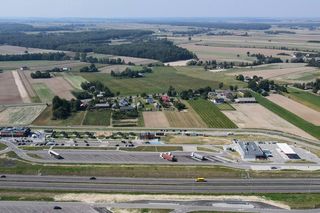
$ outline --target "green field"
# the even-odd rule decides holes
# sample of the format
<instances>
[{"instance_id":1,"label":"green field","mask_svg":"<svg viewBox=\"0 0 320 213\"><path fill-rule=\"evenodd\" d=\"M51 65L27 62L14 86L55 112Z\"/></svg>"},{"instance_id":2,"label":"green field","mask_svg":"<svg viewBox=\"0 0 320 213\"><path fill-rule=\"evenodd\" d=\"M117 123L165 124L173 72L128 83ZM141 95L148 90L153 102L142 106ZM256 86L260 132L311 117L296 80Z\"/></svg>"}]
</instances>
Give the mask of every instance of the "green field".
<instances>
[{"instance_id":1,"label":"green field","mask_svg":"<svg viewBox=\"0 0 320 213\"><path fill-rule=\"evenodd\" d=\"M225 82L227 88L227 83L238 84L242 84L241 82L233 80L233 76L225 76L221 74L217 75L213 73L197 70L186 68L186 70L177 70L172 67L155 67L153 73L147 74L144 78L126 79L113 78L110 74L102 73L80 73L76 74L83 77L89 81L93 81L98 80L103 82L107 86L114 92L120 92L121 95L133 95L140 94L144 92L149 93L161 93L166 92L171 84L178 91L190 89L196 89L204 87L209 86L213 88L218 88L220 81Z\"/></svg>"},{"instance_id":2,"label":"green field","mask_svg":"<svg viewBox=\"0 0 320 213\"><path fill-rule=\"evenodd\" d=\"M1 143L0 144L0 151L1 151L7 148L7 146Z\"/></svg>"},{"instance_id":3,"label":"green field","mask_svg":"<svg viewBox=\"0 0 320 213\"><path fill-rule=\"evenodd\" d=\"M285 109L274 103L265 98L259 94L258 93L252 92L252 94L260 104L276 114L289 122L303 130L318 139L320 139L320 126L316 126L301 118Z\"/></svg>"},{"instance_id":4,"label":"green field","mask_svg":"<svg viewBox=\"0 0 320 213\"><path fill-rule=\"evenodd\" d=\"M47 107L38 117L32 124L34 125L43 126L68 126L81 125L82 121L84 117L85 113L84 111L80 111L72 114L68 119L64 120L51 120L52 116L52 112L51 107Z\"/></svg>"},{"instance_id":5,"label":"green field","mask_svg":"<svg viewBox=\"0 0 320 213\"><path fill-rule=\"evenodd\" d=\"M309 107L320 112L320 96L313 94L310 92L305 91L291 87L287 87L288 93L283 93L283 94L291 99L296 101Z\"/></svg>"},{"instance_id":6,"label":"green field","mask_svg":"<svg viewBox=\"0 0 320 213\"><path fill-rule=\"evenodd\" d=\"M188 102L192 107L199 115L202 119L208 126L210 128L237 128L237 126L219 110L219 108L212 103L206 100L202 99L198 99L196 100L192 100L188 101Z\"/></svg>"},{"instance_id":7,"label":"green field","mask_svg":"<svg viewBox=\"0 0 320 213\"><path fill-rule=\"evenodd\" d=\"M87 112L85 118L83 122L83 125L102 126L108 126L110 125L111 111L109 110L98 110L90 111L92 110L88 111Z\"/></svg>"},{"instance_id":8,"label":"green field","mask_svg":"<svg viewBox=\"0 0 320 213\"><path fill-rule=\"evenodd\" d=\"M218 104L216 105L221 111L225 110L226 111L235 110L235 108L230 105L231 104L225 103L223 104Z\"/></svg>"},{"instance_id":9,"label":"green field","mask_svg":"<svg viewBox=\"0 0 320 213\"><path fill-rule=\"evenodd\" d=\"M63 76L75 89L82 90L81 85L82 82L86 82L87 80L82 77L83 76L74 75L70 73L63 73Z\"/></svg>"},{"instance_id":10,"label":"green field","mask_svg":"<svg viewBox=\"0 0 320 213\"><path fill-rule=\"evenodd\" d=\"M45 84L41 83L35 83L37 84L33 84L32 86L39 98L40 98L41 102L46 103L51 103L54 96L54 94Z\"/></svg>"}]
</instances>

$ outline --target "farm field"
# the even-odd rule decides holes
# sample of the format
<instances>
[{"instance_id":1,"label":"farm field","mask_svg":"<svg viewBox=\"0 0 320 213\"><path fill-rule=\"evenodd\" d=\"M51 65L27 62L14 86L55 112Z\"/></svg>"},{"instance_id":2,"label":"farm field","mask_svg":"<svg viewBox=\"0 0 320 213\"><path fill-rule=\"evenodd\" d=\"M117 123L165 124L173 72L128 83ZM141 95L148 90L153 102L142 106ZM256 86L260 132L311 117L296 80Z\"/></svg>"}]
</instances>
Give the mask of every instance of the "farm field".
<instances>
[{"instance_id":1,"label":"farm field","mask_svg":"<svg viewBox=\"0 0 320 213\"><path fill-rule=\"evenodd\" d=\"M313 109L319 112L320 112L320 96L310 93L312 92L305 91L291 87L287 87L288 93L282 93L289 98Z\"/></svg>"},{"instance_id":2,"label":"farm field","mask_svg":"<svg viewBox=\"0 0 320 213\"><path fill-rule=\"evenodd\" d=\"M215 105L208 101L203 99L200 99L196 100L192 100L188 101L188 102L191 106L199 115L209 128L237 128L237 126L227 117L218 109Z\"/></svg>"},{"instance_id":3,"label":"farm field","mask_svg":"<svg viewBox=\"0 0 320 213\"><path fill-rule=\"evenodd\" d=\"M50 78L46 79L33 79L30 77L31 71L25 71L27 77L32 86L34 86L34 84L42 84L46 85L46 87L50 89L53 94L65 99L69 100L73 98L74 98L73 94L71 93L74 89L69 82L62 77L60 76Z\"/></svg>"},{"instance_id":4,"label":"farm field","mask_svg":"<svg viewBox=\"0 0 320 213\"><path fill-rule=\"evenodd\" d=\"M276 104L275 104L262 96L256 93L252 92L253 95L259 103L271 111L287 121L303 130L318 139L320 138L320 127L316 126L292 113L287 110Z\"/></svg>"},{"instance_id":5,"label":"farm field","mask_svg":"<svg viewBox=\"0 0 320 213\"><path fill-rule=\"evenodd\" d=\"M98 111L87 111L85 115L85 117L82 124L83 125L102 126L110 126L111 112L110 110L102 110Z\"/></svg>"},{"instance_id":6,"label":"farm field","mask_svg":"<svg viewBox=\"0 0 320 213\"><path fill-rule=\"evenodd\" d=\"M174 127L193 128L206 128L207 126L206 124L201 118L194 110L189 104L188 102L184 101L183 103L186 105L187 109L183 111L179 112L180 111L166 111L164 112L166 116L168 121L169 121L170 127Z\"/></svg>"},{"instance_id":7,"label":"farm field","mask_svg":"<svg viewBox=\"0 0 320 213\"><path fill-rule=\"evenodd\" d=\"M55 68L56 67L62 68L65 67L73 68L75 69L84 66L88 65L88 64L84 62L74 61L51 61L41 60L37 60L35 61L0 61L0 69L7 70L15 70L19 69L23 66L26 66L30 68L30 70L35 71L42 71Z\"/></svg>"},{"instance_id":8,"label":"farm field","mask_svg":"<svg viewBox=\"0 0 320 213\"><path fill-rule=\"evenodd\" d=\"M136 95L145 92L148 94L157 93L162 93L168 90L171 85L174 86L177 91L188 89L197 89L202 87L209 86L217 88L219 83L218 79L215 78L213 74L211 78L202 79L204 77L198 78L195 70L193 73L194 77L179 71L172 67L155 67L153 73L148 74L143 78L127 79L123 79L115 78L110 75L102 73L79 73L79 75L83 77L89 81L99 80L109 87L113 92L120 92L121 95Z\"/></svg>"},{"instance_id":9,"label":"farm field","mask_svg":"<svg viewBox=\"0 0 320 213\"><path fill-rule=\"evenodd\" d=\"M152 128L161 128L170 127L170 124L165 114L165 112L160 111L158 112L145 112L141 113L143 114L144 123L145 127Z\"/></svg>"},{"instance_id":10,"label":"farm field","mask_svg":"<svg viewBox=\"0 0 320 213\"><path fill-rule=\"evenodd\" d=\"M234 75L241 74L245 76L249 76L251 77L255 75L260 77L260 76L264 78L265 79L271 79L275 80L293 82L295 78L300 78L296 76L299 75L316 73L318 71L317 68L311 67L307 67L302 64L297 65L297 67L286 67L286 65L278 64L279 67L277 68L260 70L256 71L252 71L248 69L243 69L243 71L239 71L235 73L229 73L229 75Z\"/></svg>"},{"instance_id":11,"label":"farm field","mask_svg":"<svg viewBox=\"0 0 320 213\"><path fill-rule=\"evenodd\" d=\"M222 61L245 62L253 62L255 59L255 57L251 57L247 55L247 52L250 52L252 54L257 54L259 53L270 56L271 55L275 56L279 53L283 53L284 52L290 54L293 52L289 51L277 50L269 49L247 48L226 47L222 47L212 46L210 44L196 43L192 43L190 44L186 44L178 45L189 50L197 54L198 58L202 60L213 60ZM283 59L287 59L291 58L287 56L286 57L282 57Z\"/></svg>"},{"instance_id":12,"label":"farm field","mask_svg":"<svg viewBox=\"0 0 320 213\"><path fill-rule=\"evenodd\" d=\"M22 103L23 101L21 97L13 75L12 72L2 72L4 73L0 73L0 104L15 104Z\"/></svg>"},{"instance_id":13,"label":"farm field","mask_svg":"<svg viewBox=\"0 0 320 213\"><path fill-rule=\"evenodd\" d=\"M62 75L75 89L82 90L81 85L81 83L88 81L81 76L76 75L69 73L63 73Z\"/></svg>"},{"instance_id":14,"label":"farm field","mask_svg":"<svg viewBox=\"0 0 320 213\"><path fill-rule=\"evenodd\" d=\"M217 104L216 106L222 111L231 110L235 110L235 108L231 105L227 103L222 103L224 104Z\"/></svg>"},{"instance_id":15,"label":"farm field","mask_svg":"<svg viewBox=\"0 0 320 213\"><path fill-rule=\"evenodd\" d=\"M320 112L319 112L308 107L295 101L288 98L284 96L277 94L271 94L271 95L267 97L267 99L280 106L293 113L307 121L317 126L320 126Z\"/></svg>"},{"instance_id":16,"label":"farm field","mask_svg":"<svg viewBox=\"0 0 320 213\"><path fill-rule=\"evenodd\" d=\"M26 103L31 103L31 101L24 85L22 81L18 72L19 71L12 71L12 74L14 78L16 86L17 86L20 96L21 97L23 102Z\"/></svg>"},{"instance_id":17,"label":"farm field","mask_svg":"<svg viewBox=\"0 0 320 213\"><path fill-rule=\"evenodd\" d=\"M32 85L34 90L35 91L37 95L40 99L42 103L51 103L54 96L54 93L45 85L47 84L41 83L36 83Z\"/></svg>"},{"instance_id":18,"label":"farm field","mask_svg":"<svg viewBox=\"0 0 320 213\"><path fill-rule=\"evenodd\" d=\"M76 113L73 113L68 119L64 120L51 120L52 115L52 111L51 107L47 107L33 122L32 124L34 125L41 126L80 126L83 120L85 115L85 111L81 111Z\"/></svg>"},{"instance_id":19,"label":"farm field","mask_svg":"<svg viewBox=\"0 0 320 213\"><path fill-rule=\"evenodd\" d=\"M262 106L258 104L234 104L233 106L237 111L224 111L222 112L241 128L253 128L268 129L282 131L301 136L308 138L313 138L312 136L285 120L267 109Z\"/></svg>"},{"instance_id":20,"label":"farm field","mask_svg":"<svg viewBox=\"0 0 320 213\"><path fill-rule=\"evenodd\" d=\"M56 52L58 51L53 50L49 50L34 48L29 48L17 46L7 45L0 45L0 55L13 55L18 54L16 55L25 54L25 51L28 51L29 54L38 53L43 53Z\"/></svg>"},{"instance_id":21,"label":"farm field","mask_svg":"<svg viewBox=\"0 0 320 213\"><path fill-rule=\"evenodd\" d=\"M43 111L47 107L44 105L33 105L27 106L29 105L25 106L8 107L4 110L0 112L0 124L3 125L28 125L32 123Z\"/></svg>"}]
</instances>

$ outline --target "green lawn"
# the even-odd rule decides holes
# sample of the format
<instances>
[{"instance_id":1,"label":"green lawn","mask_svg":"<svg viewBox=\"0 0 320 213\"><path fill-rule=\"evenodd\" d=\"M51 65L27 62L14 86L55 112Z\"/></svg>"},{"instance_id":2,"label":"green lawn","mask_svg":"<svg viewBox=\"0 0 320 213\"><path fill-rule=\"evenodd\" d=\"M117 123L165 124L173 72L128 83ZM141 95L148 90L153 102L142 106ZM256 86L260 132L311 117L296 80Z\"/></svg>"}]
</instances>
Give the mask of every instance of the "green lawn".
<instances>
[{"instance_id":1,"label":"green lawn","mask_svg":"<svg viewBox=\"0 0 320 213\"><path fill-rule=\"evenodd\" d=\"M7 146L1 143L0 144L0 151L3 150L4 150L8 147Z\"/></svg>"},{"instance_id":2,"label":"green lawn","mask_svg":"<svg viewBox=\"0 0 320 213\"><path fill-rule=\"evenodd\" d=\"M257 93L253 92L252 93L252 94L260 104L276 114L294 125L302 129L303 130L316 138L320 139L320 126L316 126L301 118L285 109L274 103Z\"/></svg>"},{"instance_id":3,"label":"green lawn","mask_svg":"<svg viewBox=\"0 0 320 213\"><path fill-rule=\"evenodd\" d=\"M208 126L210 128L237 128L237 126L227 117L221 112L217 106L210 102L206 100L202 99L198 99L196 100L191 100L187 102L192 106L192 107L199 115L202 119Z\"/></svg>"},{"instance_id":4,"label":"green lawn","mask_svg":"<svg viewBox=\"0 0 320 213\"><path fill-rule=\"evenodd\" d=\"M53 98L54 98L54 94L45 84L41 83L35 83L37 84L33 84L32 86L39 98L40 98L41 102L46 103L51 103Z\"/></svg>"},{"instance_id":5,"label":"green lawn","mask_svg":"<svg viewBox=\"0 0 320 213\"><path fill-rule=\"evenodd\" d=\"M290 87L288 87L288 93L283 93L283 94L291 99L296 101L309 107L320 112L320 96L318 96L309 92L301 90L296 88Z\"/></svg>"},{"instance_id":6,"label":"green lawn","mask_svg":"<svg viewBox=\"0 0 320 213\"><path fill-rule=\"evenodd\" d=\"M109 110L92 110L88 111L87 110L86 116L83 122L83 125L103 126L108 126L110 125L111 111Z\"/></svg>"},{"instance_id":7,"label":"green lawn","mask_svg":"<svg viewBox=\"0 0 320 213\"><path fill-rule=\"evenodd\" d=\"M155 67L153 73L147 74L144 78L126 79L113 78L110 74L102 73L76 73L89 81L100 80L106 85L114 92L119 92L123 95L133 95L140 94L144 92L149 93L162 93L167 91L170 85L174 86L177 91L189 89L197 89L203 87L209 86L217 89L220 81L232 82L232 84L236 84L234 83L242 84L238 81L232 80L233 76L227 77L220 75L222 74L216 75L213 73L197 70L186 68L186 71L182 70L177 70L172 67Z\"/></svg>"}]
</instances>

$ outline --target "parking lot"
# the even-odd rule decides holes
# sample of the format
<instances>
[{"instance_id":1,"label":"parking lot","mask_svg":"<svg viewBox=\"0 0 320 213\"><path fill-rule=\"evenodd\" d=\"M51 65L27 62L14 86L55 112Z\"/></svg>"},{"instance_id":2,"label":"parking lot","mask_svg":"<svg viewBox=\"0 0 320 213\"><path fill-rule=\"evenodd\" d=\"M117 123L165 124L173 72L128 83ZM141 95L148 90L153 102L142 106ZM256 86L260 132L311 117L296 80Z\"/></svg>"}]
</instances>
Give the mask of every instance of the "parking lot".
<instances>
[{"instance_id":1,"label":"parking lot","mask_svg":"<svg viewBox=\"0 0 320 213\"><path fill-rule=\"evenodd\" d=\"M50 155L49 155L47 151L41 150L43 151L28 151L27 153L31 154L35 154L43 159L55 162L74 163L122 163L126 164L135 163L139 164L142 163L146 164L147 163L170 163L174 164L176 162L171 162L160 158L160 153L156 152L153 153L149 152L136 152L114 151L88 150L54 150L57 152L64 158L59 160ZM213 156L208 155L210 160L201 161L197 160L191 158L189 152L172 152L176 157L178 161L177 163L196 164L208 164L212 163L217 162Z\"/></svg>"}]
</instances>

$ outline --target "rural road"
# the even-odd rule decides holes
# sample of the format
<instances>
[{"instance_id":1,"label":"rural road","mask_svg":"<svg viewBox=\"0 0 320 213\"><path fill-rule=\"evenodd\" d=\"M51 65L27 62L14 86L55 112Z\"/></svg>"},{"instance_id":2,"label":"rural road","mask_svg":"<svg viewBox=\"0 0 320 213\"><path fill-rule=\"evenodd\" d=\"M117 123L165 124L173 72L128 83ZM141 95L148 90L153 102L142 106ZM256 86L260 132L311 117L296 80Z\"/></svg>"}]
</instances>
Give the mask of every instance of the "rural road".
<instances>
[{"instance_id":1,"label":"rural road","mask_svg":"<svg viewBox=\"0 0 320 213\"><path fill-rule=\"evenodd\" d=\"M207 182L201 183L197 183L191 179L160 179L138 178L105 178L99 177L95 180L90 180L90 177L46 176L29 176L9 175L5 178L0 178L0 189L22 189L45 190L77 191L98 192L130 192L153 193L320 193L320 179L208 179Z\"/></svg>"}]
</instances>

